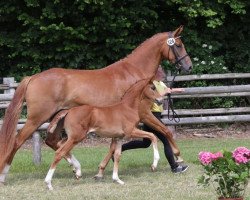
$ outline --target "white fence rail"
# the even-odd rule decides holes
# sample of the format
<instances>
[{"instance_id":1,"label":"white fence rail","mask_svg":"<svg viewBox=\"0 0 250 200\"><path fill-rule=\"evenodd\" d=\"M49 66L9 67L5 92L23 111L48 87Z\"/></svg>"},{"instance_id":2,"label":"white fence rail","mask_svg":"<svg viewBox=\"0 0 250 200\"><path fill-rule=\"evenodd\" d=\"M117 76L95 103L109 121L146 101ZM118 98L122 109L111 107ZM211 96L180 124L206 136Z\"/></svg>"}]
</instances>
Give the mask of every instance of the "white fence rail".
<instances>
[{"instance_id":1,"label":"white fence rail","mask_svg":"<svg viewBox=\"0 0 250 200\"><path fill-rule=\"evenodd\" d=\"M169 112L165 111L162 113L163 117L163 122L168 125L193 124L221 123L224 122L250 122L250 106L245 107L226 108L204 109L181 109L175 110L176 114L179 116L180 120L178 123L173 120L169 120L167 116ZM224 97L243 97L248 98L250 103L250 85L243 84L245 85L216 86L202 87L195 87L185 88L185 92L171 95L173 99L201 98ZM175 81L187 81L206 80L229 79L243 79L250 80L250 73L231 73L227 74L215 74L199 75L195 75L177 76ZM168 80L171 81L174 77L168 77ZM248 80L247 83L250 83Z\"/></svg>"}]
</instances>

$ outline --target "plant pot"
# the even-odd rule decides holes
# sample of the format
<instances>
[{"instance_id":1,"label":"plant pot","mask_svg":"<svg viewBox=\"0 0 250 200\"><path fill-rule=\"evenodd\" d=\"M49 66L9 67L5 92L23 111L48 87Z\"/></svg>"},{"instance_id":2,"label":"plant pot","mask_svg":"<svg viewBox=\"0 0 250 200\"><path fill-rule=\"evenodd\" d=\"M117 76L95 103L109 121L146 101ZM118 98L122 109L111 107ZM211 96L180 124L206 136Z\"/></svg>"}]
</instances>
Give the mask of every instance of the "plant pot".
<instances>
[{"instance_id":1,"label":"plant pot","mask_svg":"<svg viewBox=\"0 0 250 200\"><path fill-rule=\"evenodd\" d=\"M243 197L231 198L229 198L219 197L218 200L243 200Z\"/></svg>"}]
</instances>

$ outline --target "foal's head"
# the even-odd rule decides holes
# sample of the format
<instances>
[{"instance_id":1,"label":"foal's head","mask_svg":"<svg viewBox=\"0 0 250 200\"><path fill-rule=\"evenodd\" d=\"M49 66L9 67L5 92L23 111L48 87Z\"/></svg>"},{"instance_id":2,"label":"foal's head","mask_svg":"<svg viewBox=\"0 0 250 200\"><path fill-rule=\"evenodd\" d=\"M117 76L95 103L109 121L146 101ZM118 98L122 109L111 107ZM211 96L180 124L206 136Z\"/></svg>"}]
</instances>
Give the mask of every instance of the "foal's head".
<instances>
[{"instance_id":1,"label":"foal's head","mask_svg":"<svg viewBox=\"0 0 250 200\"><path fill-rule=\"evenodd\" d=\"M146 100L150 100L151 102L160 101L162 100L162 96L155 90L155 86L151 83L148 84L144 87L143 92L141 96L141 100L146 99Z\"/></svg>"},{"instance_id":2,"label":"foal's head","mask_svg":"<svg viewBox=\"0 0 250 200\"><path fill-rule=\"evenodd\" d=\"M126 101L128 99L136 99L140 98L146 85L148 85L148 84L150 80L151 79L143 79L138 81L132 85L131 86L125 93L122 98L122 101Z\"/></svg>"},{"instance_id":3,"label":"foal's head","mask_svg":"<svg viewBox=\"0 0 250 200\"><path fill-rule=\"evenodd\" d=\"M182 35L180 35L183 30L183 26L181 26L174 31L168 32L167 35L166 41L162 48L162 55L172 63L176 65L176 67L178 70L182 70L186 72L190 72L192 68L192 62L188 54L187 53L183 43L182 44L181 36Z\"/></svg>"}]
</instances>

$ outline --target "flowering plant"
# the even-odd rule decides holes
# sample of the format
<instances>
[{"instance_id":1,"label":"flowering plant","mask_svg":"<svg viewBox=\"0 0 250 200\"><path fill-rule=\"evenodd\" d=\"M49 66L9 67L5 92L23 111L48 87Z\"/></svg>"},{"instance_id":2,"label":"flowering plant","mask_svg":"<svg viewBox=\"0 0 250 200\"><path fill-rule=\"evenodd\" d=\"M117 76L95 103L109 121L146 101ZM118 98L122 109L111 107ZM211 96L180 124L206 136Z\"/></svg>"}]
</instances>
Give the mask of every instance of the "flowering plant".
<instances>
[{"instance_id":1,"label":"flowering plant","mask_svg":"<svg viewBox=\"0 0 250 200\"><path fill-rule=\"evenodd\" d=\"M212 183L219 197L228 198L235 198L244 196L245 189L248 183L248 179L250 176L249 172L250 168L250 150L244 147L238 147L232 152L226 151L214 153L208 152L199 152L199 160L204 168L204 173L199 179L199 184L206 186Z\"/></svg>"}]
</instances>

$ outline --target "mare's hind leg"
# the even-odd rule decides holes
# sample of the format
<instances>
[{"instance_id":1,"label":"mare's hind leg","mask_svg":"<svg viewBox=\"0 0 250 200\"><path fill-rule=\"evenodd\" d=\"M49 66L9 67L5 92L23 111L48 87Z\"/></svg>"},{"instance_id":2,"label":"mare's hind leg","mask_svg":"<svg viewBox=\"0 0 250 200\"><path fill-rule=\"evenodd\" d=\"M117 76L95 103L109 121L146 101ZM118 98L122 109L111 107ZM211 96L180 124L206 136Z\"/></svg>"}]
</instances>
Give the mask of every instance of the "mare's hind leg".
<instances>
[{"instance_id":1,"label":"mare's hind leg","mask_svg":"<svg viewBox=\"0 0 250 200\"><path fill-rule=\"evenodd\" d=\"M99 165L99 169L98 174L93 177L97 180L98 180L102 179L104 174L104 171L109 161L112 157L114 153L116 147L116 143L117 143L115 139L113 137L110 145L110 148L108 153L105 157L101 162Z\"/></svg>"},{"instance_id":2,"label":"mare's hind leg","mask_svg":"<svg viewBox=\"0 0 250 200\"><path fill-rule=\"evenodd\" d=\"M11 152L8 156L5 167L3 171L0 175L1 179L1 182L5 182L5 179L8 172L16 152L21 146L38 128L41 125L47 120L48 120L51 115L56 112L56 106L51 104L52 105L47 105L47 109L44 109L44 105L39 105L38 103L34 103L28 104L28 102L27 101L28 109L28 118L24 126L21 130L17 135L15 139L15 143L13 148ZM40 110L38 109L41 108Z\"/></svg>"},{"instance_id":3,"label":"mare's hind leg","mask_svg":"<svg viewBox=\"0 0 250 200\"><path fill-rule=\"evenodd\" d=\"M152 133L140 130L136 128L132 131L131 136L131 137L136 138L147 138L151 140L152 142L154 155L153 164L151 166L152 171L155 171L156 167L157 169L158 162L160 158L158 149L157 144L157 140L156 136Z\"/></svg>"},{"instance_id":4,"label":"mare's hind leg","mask_svg":"<svg viewBox=\"0 0 250 200\"><path fill-rule=\"evenodd\" d=\"M62 139L61 134L63 128L63 124L64 120L60 120L57 125L57 126L53 132L49 132L48 131L47 136L45 140L45 143L54 150L56 151L66 140L67 139ZM81 166L79 162L75 157L76 156L72 155L69 151L68 155L67 153L64 158L66 159L70 166L72 166L73 170L74 174L75 173L81 169ZM76 178L79 178L77 175Z\"/></svg>"},{"instance_id":5,"label":"mare's hind leg","mask_svg":"<svg viewBox=\"0 0 250 200\"><path fill-rule=\"evenodd\" d=\"M0 175L0 181L1 183L5 183L5 180L10 168L11 164L16 152L27 139L28 138L32 135L35 130L43 123L39 122L35 122L28 119L24 126L20 132L16 137L16 141L15 142L14 147L7 160L4 169Z\"/></svg>"}]
</instances>

